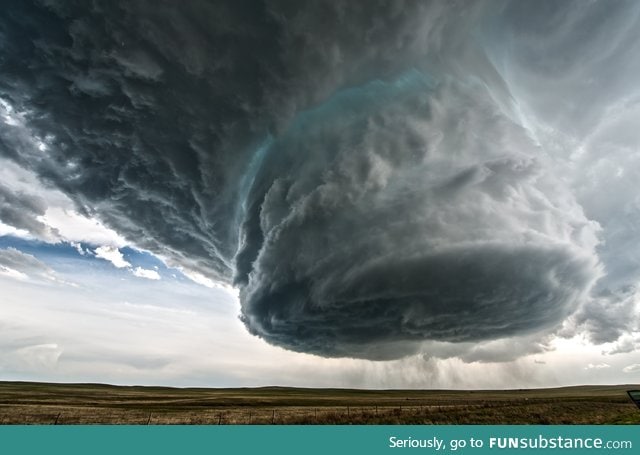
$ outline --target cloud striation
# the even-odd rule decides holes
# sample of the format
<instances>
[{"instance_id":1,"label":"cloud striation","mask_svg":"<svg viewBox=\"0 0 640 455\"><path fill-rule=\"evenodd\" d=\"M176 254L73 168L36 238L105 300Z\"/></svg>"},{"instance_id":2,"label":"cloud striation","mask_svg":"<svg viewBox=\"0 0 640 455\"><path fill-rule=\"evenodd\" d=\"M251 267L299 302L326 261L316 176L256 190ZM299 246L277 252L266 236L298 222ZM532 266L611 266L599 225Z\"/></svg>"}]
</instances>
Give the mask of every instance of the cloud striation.
<instances>
[{"instance_id":1,"label":"cloud striation","mask_svg":"<svg viewBox=\"0 0 640 455\"><path fill-rule=\"evenodd\" d=\"M469 343L555 331L573 314L576 325L598 333L604 301L591 291L608 271L601 262L603 221L587 210L570 165L532 126L533 111L550 116L530 87L526 90L508 77L520 70L533 78L547 67L509 57L499 44L539 2L348 2L227 1L217 2L83 2L33 1L11 1L0 21L0 97L5 120L0 131L0 155L38 174L45 183L66 192L81 213L93 215L131 242L201 276L240 288L241 318L250 332L278 346L319 355L385 359L403 357L439 343ZM44 207L0 187L2 222L36 230L31 213L42 214ZM537 13L578 30L591 22L573 19L567 6L544 2ZM533 15L516 46L548 25ZM605 330L618 335L629 329L618 316ZM30 209L16 219L16 205ZM568 52L577 44L561 37ZM544 78L561 78L547 71Z\"/></svg>"}]
</instances>

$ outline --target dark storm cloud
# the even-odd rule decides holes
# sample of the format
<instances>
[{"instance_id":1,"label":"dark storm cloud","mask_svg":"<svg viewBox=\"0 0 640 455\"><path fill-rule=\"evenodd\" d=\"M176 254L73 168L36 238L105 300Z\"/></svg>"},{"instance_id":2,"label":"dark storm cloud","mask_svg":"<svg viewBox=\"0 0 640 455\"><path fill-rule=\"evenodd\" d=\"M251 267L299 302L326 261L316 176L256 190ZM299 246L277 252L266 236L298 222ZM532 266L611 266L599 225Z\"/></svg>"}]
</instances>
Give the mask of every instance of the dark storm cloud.
<instances>
[{"instance_id":1,"label":"dark storm cloud","mask_svg":"<svg viewBox=\"0 0 640 455\"><path fill-rule=\"evenodd\" d=\"M49 235L49 228L37 219L38 217L44 215L47 207L45 201L39 197L10 189L0 183L0 221L16 228L45 237Z\"/></svg>"},{"instance_id":2,"label":"dark storm cloud","mask_svg":"<svg viewBox=\"0 0 640 455\"><path fill-rule=\"evenodd\" d=\"M603 343L614 342L624 334L638 332L640 326L638 302L638 289L634 286L627 286L614 292L608 289L602 290L596 293L593 299L588 302L575 316L575 322L580 329L586 330L589 337L594 343Z\"/></svg>"},{"instance_id":3,"label":"dark storm cloud","mask_svg":"<svg viewBox=\"0 0 640 455\"><path fill-rule=\"evenodd\" d=\"M244 228L246 233L237 261L245 323L255 334L290 349L336 356L391 357L412 352L416 342L424 339L454 342L476 341L525 333L555 326L576 309L597 276L597 261L591 251L596 242L591 234L593 226L550 177L541 175L540 164L534 158L536 150L519 126L506 119L481 86L446 80L437 85L414 70L392 83L376 83L345 91L297 119L270 147L268 159L273 163L286 163L287 176L279 172L283 165L263 169L255 180ZM394 349L381 350L388 342Z\"/></svg>"},{"instance_id":4,"label":"dark storm cloud","mask_svg":"<svg viewBox=\"0 0 640 455\"><path fill-rule=\"evenodd\" d=\"M135 244L216 280L235 284L240 290L243 320L251 332L285 348L324 355L393 359L419 350L423 341L470 342L551 330L578 309L601 272L595 255L597 224L589 221L553 164L518 122L512 95L481 47L477 26L487 5L482 2L285 2L95 2L7 2L0 24L0 100L25 122L19 131L13 120L3 124L1 152L69 195L83 212L97 216Z\"/></svg>"},{"instance_id":5,"label":"dark storm cloud","mask_svg":"<svg viewBox=\"0 0 640 455\"><path fill-rule=\"evenodd\" d=\"M49 157L36 163L40 175L64 189L87 211L96 211L106 222L143 247L156 251L219 279L228 280L232 273L238 228L228 220L235 214L243 174L251 155L269 133L277 133L295 113L324 99L339 86L363 82L372 75L383 78L402 70L424 52L423 46L446 22L447 10L440 5L426 6L414 1L406 6L384 2L363 7L346 2L315 2L303 5L296 2L191 2L179 5L174 2L15 2L9 2L2 23L1 97L26 116L37 135L50 138ZM3 151L10 156L18 154L11 143Z\"/></svg>"}]
</instances>

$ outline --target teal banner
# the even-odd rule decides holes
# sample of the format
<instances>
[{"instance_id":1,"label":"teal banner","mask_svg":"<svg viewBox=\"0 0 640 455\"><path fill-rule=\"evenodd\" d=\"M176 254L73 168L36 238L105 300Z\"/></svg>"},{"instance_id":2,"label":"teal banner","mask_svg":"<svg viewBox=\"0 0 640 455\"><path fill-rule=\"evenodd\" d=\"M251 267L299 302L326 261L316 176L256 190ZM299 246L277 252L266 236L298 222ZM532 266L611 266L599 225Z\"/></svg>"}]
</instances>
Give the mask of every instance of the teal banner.
<instances>
[{"instance_id":1,"label":"teal banner","mask_svg":"<svg viewBox=\"0 0 640 455\"><path fill-rule=\"evenodd\" d=\"M293 454L379 454L422 453L471 454L562 453L581 454L585 453L640 454L640 428L636 426L494 426L0 426L0 440L2 444L2 453L13 454L115 455L148 453L154 455L231 453L236 454L272 453L280 455Z\"/></svg>"}]
</instances>

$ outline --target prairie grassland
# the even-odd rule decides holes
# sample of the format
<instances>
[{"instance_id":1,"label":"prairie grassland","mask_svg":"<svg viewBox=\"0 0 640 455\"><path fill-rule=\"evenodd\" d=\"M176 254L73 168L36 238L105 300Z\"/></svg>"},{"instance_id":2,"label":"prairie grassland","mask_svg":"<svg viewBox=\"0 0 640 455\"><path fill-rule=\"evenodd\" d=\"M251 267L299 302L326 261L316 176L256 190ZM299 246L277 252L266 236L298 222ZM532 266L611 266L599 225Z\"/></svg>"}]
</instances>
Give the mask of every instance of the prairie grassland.
<instances>
[{"instance_id":1,"label":"prairie grassland","mask_svg":"<svg viewBox=\"0 0 640 455\"><path fill-rule=\"evenodd\" d=\"M626 395L626 390L639 389L637 385L611 386L586 386L546 389L494 391L306 389L277 387L226 389L143 387L125 387L94 384L59 384L12 382L0 382L0 423L5 424L233 424L640 424L640 411Z\"/></svg>"}]
</instances>

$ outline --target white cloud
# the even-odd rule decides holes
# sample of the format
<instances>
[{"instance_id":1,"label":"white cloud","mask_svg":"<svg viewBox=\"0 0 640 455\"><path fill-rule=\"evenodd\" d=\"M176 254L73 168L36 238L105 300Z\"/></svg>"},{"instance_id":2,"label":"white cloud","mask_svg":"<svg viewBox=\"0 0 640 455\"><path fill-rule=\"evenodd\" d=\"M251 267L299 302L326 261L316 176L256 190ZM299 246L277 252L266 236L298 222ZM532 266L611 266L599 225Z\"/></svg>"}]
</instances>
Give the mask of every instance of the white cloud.
<instances>
[{"instance_id":1,"label":"white cloud","mask_svg":"<svg viewBox=\"0 0 640 455\"><path fill-rule=\"evenodd\" d=\"M132 264L125 259L121 251L116 246L104 245L95 249L95 256L108 261L118 268L127 268L134 276L151 280L160 280L161 278L160 274L155 270L139 267L133 268ZM76 249L83 254L80 246L76 244Z\"/></svg>"},{"instance_id":2,"label":"white cloud","mask_svg":"<svg viewBox=\"0 0 640 455\"><path fill-rule=\"evenodd\" d=\"M108 244L122 247L126 245L126 241L114 231L105 226L99 220L79 214L72 200L60 191L44 185L33 172L25 169L6 159L0 159L0 181L7 191L27 201L38 201L42 208L42 212L22 210L19 226L13 225L7 216L0 221L0 235L9 235L30 239L34 238L51 243L62 241L73 243L82 242L100 245ZM12 217L14 222L19 218Z\"/></svg>"},{"instance_id":3,"label":"white cloud","mask_svg":"<svg viewBox=\"0 0 640 455\"><path fill-rule=\"evenodd\" d=\"M88 254L88 252L81 247L83 246L79 243L74 242L70 242L70 245L74 247L80 255L84 256Z\"/></svg>"},{"instance_id":4,"label":"white cloud","mask_svg":"<svg viewBox=\"0 0 640 455\"><path fill-rule=\"evenodd\" d=\"M114 231L105 226L97 220L92 218L88 218L80 214L69 207L48 207L45 214L38 219L40 221L51 228L56 230L61 239L70 242L82 242L94 244L108 244L122 247L126 245L126 241Z\"/></svg>"},{"instance_id":5,"label":"white cloud","mask_svg":"<svg viewBox=\"0 0 640 455\"><path fill-rule=\"evenodd\" d=\"M194 282L203 286L210 288L216 287L216 283L212 280L197 272L192 271L184 269L181 269L182 274Z\"/></svg>"},{"instance_id":6,"label":"white cloud","mask_svg":"<svg viewBox=\"0 0 640 455\"><path fill-rule=\"evenodd\" d=\"M112 263L115 267L120 268L131 267L131 264L125 260L122 254L117 247L116 247L106 245L96 248L95 253L96 257L106 260Z\"/></svg>"},{"instance_id":7,"label":"white cloud","mask_svg":"<svg viewBox=\"0 0 640 455\"><path fill-rule=\"evenodd\" d=\"M0 249L0 277L4 277L24 282L52 283L74 287L80 287L76 283L62 279L54 270L34 256L23 252L13 247L4 249Z\"/></svg>"},{"instance_id":8,"label":"white cloud","mask_svg":"<svg viewBox=\"0 0 640 455\"><path fill-rule=\"evenodd\" d=\"M57 365L63 350L57 343L44 343L43 344L27 345L3 350L3 354L0 360L0 370L6 371L17 370L24 373L29 372L38 374L44 371L54 371Z\"/></svg>"},{"instance_id":9,"label":"white cloud","mask_svg":"<svg viewBox=\"0 0 640 455\"><path fill-rule=\"evenodd\" d=\"M636 373L640 372L640 364L633 364L625 367L621 370L625 373Z\"/></svg>"},{"instance_id":10,"label":"white cloud","mask_svg":"<svg viewBox=\"0 0 640 455\"><path fill-rule=\"evenodd\" d=\"M158 272L154 270L146 269L140 268L142 267L136 267L132 272L135 276L152 280L160 280L161 278Z\"/></svg>"},{"instance_id":11,"label":"white cloud","mask_svg":"<svg viewBox=\"0 0 640 455\"><path fill-rule=\"evenodd\" d=\"M585 368L585 370L589 370L596 369L596 370L612 368L610 367L612 366L606 363L596 363L598 364L589 363Z\"/></svg>"},{"instance_id":12,"label":"white cloud","mask_svg":"<svg viewBox=\"0 0 640 455\"><path fill-rule=\"evenodd\" d=\"M0 220L0 236L6 236L8 235L21 238L32 238L28 231L22 229L18 229L12 226L5 224Z\"/></svg>"},{"instance_id":13,"label":"white cloud","mask_svg":"<svg viewBox=\"0 0 640 455\"><path fill-rule=\"evenodd\" d=\"M45 369L51 369L55 367L62 352L62 350L58 344L54 343L46 343L44 344L34 345L21 348L16 353L19 358L32 369L37 371Z\"/></svg>"},{"instance_id":14,"label":"white cloud","mask_svg":"<svg viewBox=\"0 0 640 455\"><path fill-rule=\"evenodd\" d=\"M617 342L613 344L611 348L603 351L603 354L612 355L623 353L628 353L633 352L638 349L640 349L640 333L636 332L620 337Z\"/></svg>"},{"instance_id":15,"label":"white cloud","mask_svg":"<svg viewBox=\"0 0 640 455\"><path fill-rule=\"evenodd\" d=\"M238 299L238 290L231 286L221 283L215 281L209 278L198 272L181 267L177 267L183 275L192 281L202 286L212 289L221 289L229 293Z\"/></svg>"},{"instance_id":16,"label":"white cloud","mask_svg":"<svg viewBox=\"0 0 640 455\"><path fill-rule=\"evenodd\" d=\"M23 252L13 247L4 249L0 249L0 275L7 277L24 281L28 279L32 279L50 281L59 281L56 277L55 272L48 266L39 260L34 256Z\"/></svg>"},{"instance_id":17,"label":"white cloud","mask_svg":"<svg viewBox=\"0 0 640 455\"><path fill-rule=\"evenodd\" d=\"M30 277L24 273L16 270L12 268L1 265L0 266L0 275L14 279L21 280L26 280Z\"/></svg>"}]
</instances>

